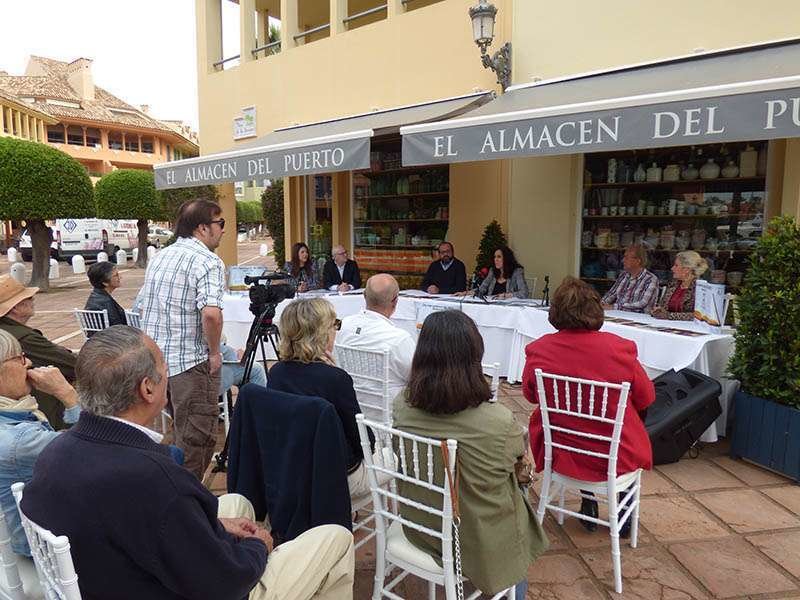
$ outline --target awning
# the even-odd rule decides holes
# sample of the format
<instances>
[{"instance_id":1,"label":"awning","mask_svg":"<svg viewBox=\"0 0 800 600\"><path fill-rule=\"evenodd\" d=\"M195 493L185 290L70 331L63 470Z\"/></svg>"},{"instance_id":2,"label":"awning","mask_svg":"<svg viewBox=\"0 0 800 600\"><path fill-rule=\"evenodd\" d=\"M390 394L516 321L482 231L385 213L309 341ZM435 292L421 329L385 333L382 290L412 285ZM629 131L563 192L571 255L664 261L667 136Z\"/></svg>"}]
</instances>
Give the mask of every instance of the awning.
<instances>
[{"instance_id":1,"label":"awning","mask_svg":"<svg viewBox=\"0 0 800 600\"><path fill-rule=\"evenodd\" d=\"M800 136L800 40L795 39L686 57L598 73L511 87L504 95L462 117L441 122L401 127L403 166L461 162L525 156L564 154L735 141L770 139Z\"/></svg>"},{"instance_id":2,"label":"awning","mask_svg":"<svg viewBox=\"0 0 800 600\"><path fill-rule=\"evenodd\" d=\"M163 189L282 177L363 169L369 167L370 139L373 135L397 133L402 125L434 121L460 115L489 101L493 94L489 92L478 92L472 94L356 115L338 119L276 130L256 140L235 146L231 151L154 165L156 188Z\"/></svg>"}]
</instances>

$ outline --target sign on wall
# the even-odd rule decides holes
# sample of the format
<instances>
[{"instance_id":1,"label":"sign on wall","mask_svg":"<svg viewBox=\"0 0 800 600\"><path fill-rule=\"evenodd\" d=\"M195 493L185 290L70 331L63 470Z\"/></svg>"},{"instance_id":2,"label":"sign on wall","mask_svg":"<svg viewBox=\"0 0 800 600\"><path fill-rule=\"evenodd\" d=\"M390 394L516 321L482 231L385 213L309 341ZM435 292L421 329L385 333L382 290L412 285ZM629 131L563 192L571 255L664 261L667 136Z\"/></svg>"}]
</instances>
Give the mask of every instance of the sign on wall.
<instances>
[{"instance_id":1,"label":"sign on wall","mask_svg":"<svg viewBox=\"0 0 800 600\"><path fill-rule=\"evenodd\" d=\"M247 138L256 136L257 125L256 122L256 106L252 106L241 109L242 115L233 119L233 139L235 140Z\"/></svg>"}]
</instances>

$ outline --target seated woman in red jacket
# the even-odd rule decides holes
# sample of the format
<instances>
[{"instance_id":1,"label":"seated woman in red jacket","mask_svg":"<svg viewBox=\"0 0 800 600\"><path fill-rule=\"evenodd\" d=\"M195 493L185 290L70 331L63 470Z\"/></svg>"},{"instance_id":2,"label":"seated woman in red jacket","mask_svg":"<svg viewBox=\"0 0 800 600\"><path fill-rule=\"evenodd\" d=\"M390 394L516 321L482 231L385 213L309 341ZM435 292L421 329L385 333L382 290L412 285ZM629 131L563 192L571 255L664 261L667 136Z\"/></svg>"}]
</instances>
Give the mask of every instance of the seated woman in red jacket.
<instances>
[{"instance_id":1,"label":"seated woman in red jacket","mask_svg":"<svg viewBox=\"0 0 800 600\"><path fill-rule=\"evenodd\" d=\"M548 319L559 332L543 336L526 346L526 362L523 374L523 393L531 403L539 404L534 370L539 368L546 373L614 383L630 382L631 386L625 412L618 456L617 473L621 474L641 468L652 469L652 448L640 414L655 400L655 393L653 384L638 361L635 344L614 334L598 331L603 324L604 314L598 293L588 284L568 276L553 294ZM604 481L607 477L607 460L560 450L554 447L552 468L560 474L585 481ZM544 462L544 437L540 412L537 408L531 416L529 428L531 444L537 471L542 471ZM608 435L607 426L571 416L550 414L551 424ZM608 443L572 436L567 443L589 450L608 452ZM597 517L597 501L583 499L581 513ZM614 391L609 391L608 415L614 415L619 394ZM593 522L581 521L590 532L597 528ZM563 433L553 432L554 442ZM630 518L624 525L629 528ZM572 397L578 393L572 389Z\"/></svg>"}]
</instances>

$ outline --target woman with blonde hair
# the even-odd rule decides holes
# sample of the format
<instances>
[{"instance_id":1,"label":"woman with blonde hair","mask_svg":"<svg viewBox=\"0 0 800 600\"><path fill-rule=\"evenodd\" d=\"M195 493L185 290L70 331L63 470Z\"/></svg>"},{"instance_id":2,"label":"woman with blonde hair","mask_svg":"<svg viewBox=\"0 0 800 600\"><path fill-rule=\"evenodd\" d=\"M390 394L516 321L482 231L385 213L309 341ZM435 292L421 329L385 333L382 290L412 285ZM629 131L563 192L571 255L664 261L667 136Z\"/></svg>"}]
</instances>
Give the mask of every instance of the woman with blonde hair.
<instances>
[{"instance_id":1,"label":"woman with blonde hair","mask_svg":"<svg viewBox=\"0 0 800 600\"><path fill-rule=\"evenodd\" d=\"M350 375L334 364L333 349L337 331L342 327L331 303L321 298L297 299L287 305L280 317L280 332L279 361L270 369L267 387L289 393L322 398L330 402L335 408L341 422L347 443L346 453L348 469L347 473L351 498L360 497L370 492L355 416L362 412L358 402ZM374 438L370 432L370 440L374 445Z\"/></svg>"},{"instance_id":2,"label":"woman with blonde hair","mask_svg":"<svg viewBox=\"0 0 800 600\"><path fill-rule=\"evenodd\" d=\"M689 250L677 253L672 269L673 279L667 284L665 292L651 313L653 317L672 320L692 320L694 311L695 287L697 279L707 271L709 263L696 252Z\"/></svg>"}]
</instances>

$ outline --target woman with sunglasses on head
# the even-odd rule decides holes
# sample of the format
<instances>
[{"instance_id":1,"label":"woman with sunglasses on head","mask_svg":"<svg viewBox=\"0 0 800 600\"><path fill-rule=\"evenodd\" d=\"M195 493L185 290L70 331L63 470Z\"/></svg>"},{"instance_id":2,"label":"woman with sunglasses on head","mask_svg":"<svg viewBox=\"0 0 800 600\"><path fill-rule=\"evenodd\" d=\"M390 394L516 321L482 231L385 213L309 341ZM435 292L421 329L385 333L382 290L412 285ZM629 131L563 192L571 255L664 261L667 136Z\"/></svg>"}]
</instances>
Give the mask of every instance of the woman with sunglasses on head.
<instances>
[{"instance_id":1,"label":"woman with sunglasses on head","mask_svg":"<svg viewBox=\"0 0 800 600\"><path fill-rule=\"evenodd\" d=\"M308 246L304 242L299 242L292 245L291 260L287 261L284 266L284 271L298 280L298 292L303 292L318 289L320 278L314 262L311 258Z\"/></svg>"},{"instance_id":2,"label":"woman with sunglasses on head","mask_svg":"<svg viewBox=\"0 0 800 600\"><path fill-rule=\"evenodd\" d=\"M334 364L333 351L337 331L341 328L341 321L337 318L332 304L323 298L306 298L296 300L287 305L280 316L280 333L279 361L270 368L267 387L276 390L299 395L319 397L332 403L341 421L347 444L346 451L348 471L348 483L351 497L355 498L369 494L369 485L355 416L362 412L356 396L351 376ZM374 438L370 431L370 441L374 445Z\"/></svg>"},{"instance_id":3,"label":"woman with sunglasses on head","mask_svg":"<svg viewBox=\"0 0 800 600\"><path fill-rule=\"evenodd\" d=\"M31 393L34 388L57 398L65 406L64 419L67 424L76 423L80 412L77 393L56 367L31 368L33 364L24 354L18 341L10 333L0 330L0 502L11 537L13 550L16 554L30 556L30 552L11 491L11 485L16 482L29 482L32 478L34 464L40 453L58 434L50 425Z\"/></svg>"}]
</instances>

